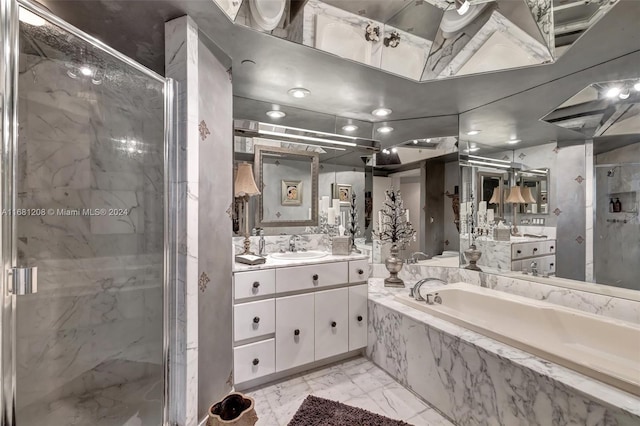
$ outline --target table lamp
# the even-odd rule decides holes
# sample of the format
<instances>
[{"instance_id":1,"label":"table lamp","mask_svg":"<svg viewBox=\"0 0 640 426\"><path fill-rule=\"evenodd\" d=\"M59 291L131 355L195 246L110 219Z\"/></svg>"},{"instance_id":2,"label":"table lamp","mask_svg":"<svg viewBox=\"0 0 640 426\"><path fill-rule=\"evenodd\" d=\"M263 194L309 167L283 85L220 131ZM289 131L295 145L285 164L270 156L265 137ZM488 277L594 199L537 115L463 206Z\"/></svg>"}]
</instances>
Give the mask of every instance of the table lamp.
<instances>
[{"instance_id":1,"label":"table lamp","mask_svg":"<svg viewBox=\"0 0 640 426\"><path fill-rule=\"evenodd\" d=\"M512 204L513 216L513 222L512 235L516 236L519 232L517 226L517 204L522 204L527 203L523 197L519 186L512 186L510 190L509 194L505 202Z\"/></svg>"},{"instance_id":2,"label":"table lamp","mask_svg":"<svg viewBox=\"0 0 640 426\"><path fill-rule=\"evenodd\" d=\"M245 231L244 250L243 255L254 255L250 250L249 227L249 221L248 202L250 197L261 194L254 179L253 170L250 163L243 162L238 165L236 177L234 184L234 193L235 197L243 199L243 208L245 215Z\"/></svg>"}]
</instances>

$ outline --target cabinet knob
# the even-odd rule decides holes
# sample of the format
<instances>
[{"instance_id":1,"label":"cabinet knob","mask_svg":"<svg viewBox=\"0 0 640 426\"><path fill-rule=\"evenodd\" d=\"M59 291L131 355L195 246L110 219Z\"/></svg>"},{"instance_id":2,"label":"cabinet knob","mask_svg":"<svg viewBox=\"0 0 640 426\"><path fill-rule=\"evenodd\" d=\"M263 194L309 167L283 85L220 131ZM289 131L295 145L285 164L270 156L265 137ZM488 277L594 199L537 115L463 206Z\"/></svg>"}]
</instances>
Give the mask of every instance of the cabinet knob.
<instances>
[{"instance_id":1,"label":"cabinet knob","mask_svg":"<svg viewBox=\"0 0 640 426\"><path fill-rule=\"evenodd\" d=\"M357 321L360 322L363 320L363 317L360 315L357 316Z\"/></svg>"},{"instance_id":2,"label":"cabinet knob","mask_svg":"<svg viewBox=\"0 0 640 426\"><path fill-rule=\"evenodd\" d=\"M550 266L553 267L554 265L554 263L550 263Z\"/></svg>"},{"instance_id":3,"label":"cabinet knob","mask_svg":"<svg viewBox=\"0 0 640 426\"><path fill-rule=\"evenodd\" d=\"M534 248L533 251L534 252L538 251L538 248Z\"/></svg>"},{"instance_id":4,"label":"cabinet knob","mask_svg":"<svg viewBox=\"0 0 640 426\"><path fill-rule=\"evenodd\" d=\"M256 281L253 284L253 288L255 289L259 288L260 284L260 282Z\"/></svg>"},{"instance_id":5,"label":"cabinet knob","mask_svg":"<svg viewBox=\"0 0 640 426\"><path fill-rule=\"evenodd\" d=\"M550 249L553 250L554 248L554 246L550 246Z\"/></svg>"},{"instance_id":6,"label":"cabinet knob","mask_svg":"<svg viewBox=\"0 0 640 426\"><path fill-rule=\"evenodd\" d=\"M318 281L319 277L319 275L318 274L314 274L312 277L313 281Z\"/></svg>"},{"instance_id":7,"label":"cabinet knob","mask_svg":"<svg viewBox=\"0 0 640 426\"><path fill-rule=\"evenodd\" d=\"M253 318L253 323L258 324L260 322L260 318L257 316Z\"/></svg>"},{"instance_id":8,"label":"cabinet knob","mask_svg":"<svg viewBox=\"0 0 640 426\"><path fill-rule=\"evenodd\" d=\"M337 326L337 323L334 321L331 322L331 327L334 328Z\"/></svg>"},{"instance_id":9,"label":"cabinet knob","mask_svg":"<svg viewBox=\"0 0 640 426\"><path fill-rule=\"evenodd\" d=\"M362 275L364 274L364 270L362 269L358 269L357 271L358 275Z\"/></svg>"},{"instance_id":10,"label":"cabinet knob","mask_svg":"<svg viewBox=\"0 0 640 426\"><path fill-rule=\"evenodd\" d=\"M517 250L517 254L521 254L521 250Z\"/></svg>"},{"instance_id":11,"label":"cabinet knob","mask_svg":"<svg viewBox=\"0 0 640 426\"><path fill-rule=\"evenodd\" d=\"M256 358L254 360L253 358L252 364L255 366L259 364L259 360L260 359Z\"/></svg>"},{"instance_id":12,"label":"cabinet knob","mask_svg":"<svg viewBox=\"0 0 640 426\"><path fill-rule=\"evenodd\" d=\"M294 335L297 336L301 335L300 334L300 330L299 329L295 329L294 331Z\"/></svg>"}]
</instances>

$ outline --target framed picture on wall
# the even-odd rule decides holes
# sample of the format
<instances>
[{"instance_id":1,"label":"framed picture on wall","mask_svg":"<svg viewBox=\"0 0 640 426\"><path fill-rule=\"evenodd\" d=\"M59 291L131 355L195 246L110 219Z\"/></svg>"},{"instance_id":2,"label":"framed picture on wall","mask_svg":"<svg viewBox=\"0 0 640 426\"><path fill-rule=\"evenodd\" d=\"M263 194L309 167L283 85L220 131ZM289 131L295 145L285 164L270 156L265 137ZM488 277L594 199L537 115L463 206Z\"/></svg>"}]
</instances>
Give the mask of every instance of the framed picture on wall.
<instances>
[{"instance_id":1,"label":"framed picture on wall","mask_svg":"<svg viewBox=\"0 0 640 426\"><path fill-rule=\"evenodd\" d=\"M352 196L352 185L346 184L337 184L333 183L332 188L333 198L340 200L341 205L350 205Z\"/></svg>"},{"instance_id":2,"label":"framed picture on wall","mask_svg":"<svg viewBox=\"0 0 640 426\"><path fill-rule=\"evenodd\" d=\"M284 206L298 206L302 205L302 181L298 181L282 180L282 187L281 191L282 193L281 204Z\"/></svg>"}]
</instances>

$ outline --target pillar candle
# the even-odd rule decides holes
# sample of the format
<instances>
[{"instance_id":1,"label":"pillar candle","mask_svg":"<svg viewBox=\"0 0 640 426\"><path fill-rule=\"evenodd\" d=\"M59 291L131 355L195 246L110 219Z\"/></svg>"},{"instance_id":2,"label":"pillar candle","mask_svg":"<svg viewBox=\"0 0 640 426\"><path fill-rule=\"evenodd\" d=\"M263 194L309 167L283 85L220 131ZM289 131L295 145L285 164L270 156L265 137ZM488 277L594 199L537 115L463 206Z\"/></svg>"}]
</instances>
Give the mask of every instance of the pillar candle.
<instances>
[{"instance_id":1,"label":"pillar candle","mask_svg":"<svg viewBox=\"0 0 640 426\"><path fill-rule=\"evenodd\" d=\"M483 212L487 210L487 202L485 201L481 201L479 204L479 209L477 209L481 212Z\"/></svg>"},{"instance_id":2,"label":"pillar candle","mask_svg":"<svg viewBox=\"0 0 640 426\"><path fill-rule=\"evenodd\" d=\"M328 209L328 217L327 221L328 225L335 225L335 219L336 211L334 208L330 207Z\"/></svg>"},{"instance_id":3,"label":"pillar candle","mask_svg":"<svg viewBox=\"0 0 640 426\"><path fill-rule=\"evenodd\" d=\"M308 219L311 220L312 218L312 209L313 208L309 207L308 212Z\"/></svg>"},{"instance_id":4,"label":"pillar candle","mask_svg":"<svg viewBox=\"0 0 640 426\"><path fill-rule=\"evenodd\" d=\"M345 219L345 213L343 210L340 214L341 218L341 224L344 226L346 224Z\"/></svg>"},{"instance_id":5,"label":"pillar candle","mask_svg":"<svg viewBox=\"0 0 640 426\"><path fill-rule=\"evenodd\" d=\"M335 209L339 210L340 206L340 200L338 199L333 199L333 202L332 207Z\"/></svg>"},{"instance_id":6,"label":"pillar candle","mask_svg":"<svg viewBox=\"0 0 640 426\"><path fill-rule=\"evenodd\" d=\"M322 211L323 213L327 213L329 206L329 200L330 200L329 196L322 196Z\"/></svg>"},{"instance_id":7,"label":"pillar candle","mask_svg":"<svg viewBox=\"0 0 640 426\"><path fill-rule=\"evenodd\" d=\"M494 221L494 210L492 209L488 209L487 212L487 222L491 223L492 222Z\"/></svg>"},{"instance_id":8,"label":"pillar candle","mask_svg":"<svg viewBox=\"0 0 640 426\"><path fill-rule=\"evenodd\" d=\"M383 227L382 220L382 211L379 211L378 214L378 223L379 221L378 228L378 232L382 232Z\"/></svg>"},{"instance_id":9,"label":"pillar candle","mask_svg":"<svg viewBox=\"0 0 640 426\"><path fill-rule=\"evenodd\" d=\"M409 222L410 220L409 208L408 210L407 208L406 213L406 221Z\"/></svg>"}]
</instances>

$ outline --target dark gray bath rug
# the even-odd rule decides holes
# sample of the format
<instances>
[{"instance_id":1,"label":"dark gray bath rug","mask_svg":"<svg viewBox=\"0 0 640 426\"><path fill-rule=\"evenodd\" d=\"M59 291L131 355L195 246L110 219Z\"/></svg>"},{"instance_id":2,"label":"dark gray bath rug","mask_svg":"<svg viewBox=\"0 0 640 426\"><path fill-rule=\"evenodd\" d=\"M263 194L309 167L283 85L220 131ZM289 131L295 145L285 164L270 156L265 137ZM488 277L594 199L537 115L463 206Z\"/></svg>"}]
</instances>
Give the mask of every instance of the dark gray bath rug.
<instances>
[{"instance_id":1,"label":"dark gray bath rug","mask_svg":"<svg viewBox=\"0 0 640 426\"><path fill-rule=\"evenodd\" d=\"M402 421L395 420L358 408L350 406L337 402L309 395L303 402L290 422L287 426L411 426L407 423Z\"/></svg>"}]
</instances>

